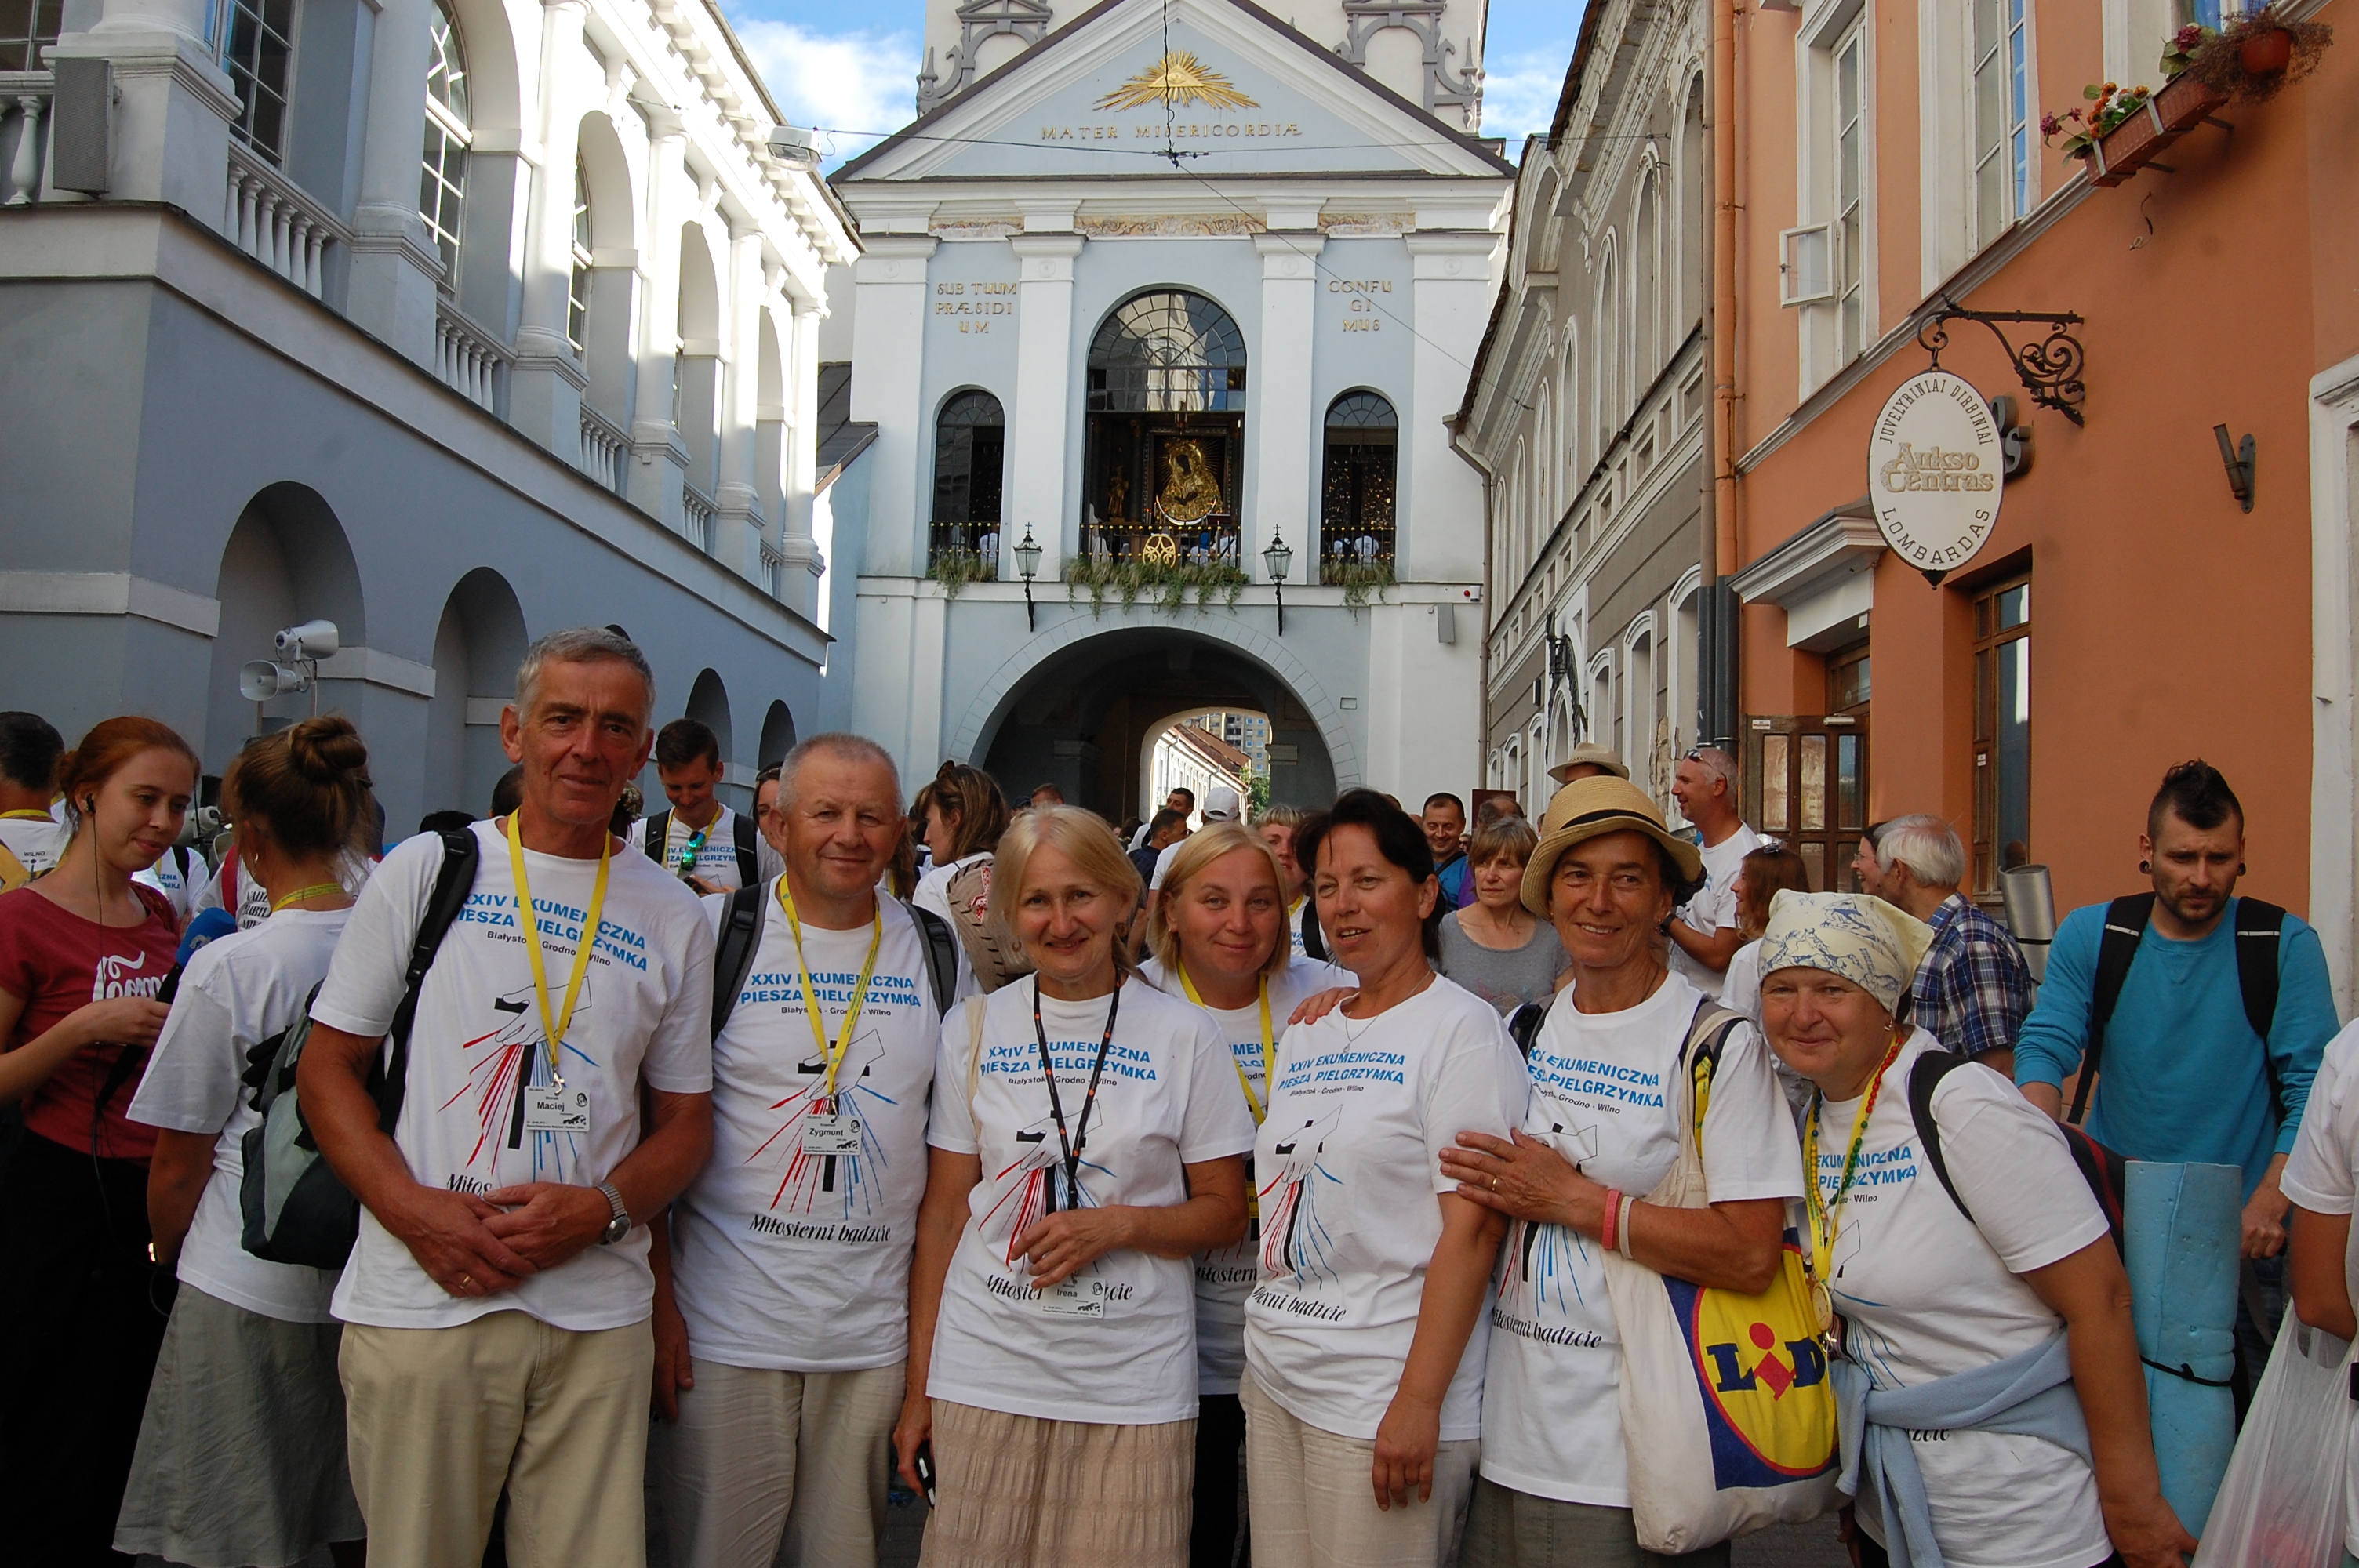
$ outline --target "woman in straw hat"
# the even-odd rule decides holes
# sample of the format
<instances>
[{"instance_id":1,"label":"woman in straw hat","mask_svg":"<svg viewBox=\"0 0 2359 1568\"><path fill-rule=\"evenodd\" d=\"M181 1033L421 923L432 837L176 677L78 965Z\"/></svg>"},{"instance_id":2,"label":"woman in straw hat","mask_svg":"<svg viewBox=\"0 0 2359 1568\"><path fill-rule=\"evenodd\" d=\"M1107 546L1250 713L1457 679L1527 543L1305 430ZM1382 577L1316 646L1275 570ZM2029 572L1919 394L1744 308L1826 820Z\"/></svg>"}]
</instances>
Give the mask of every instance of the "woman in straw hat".
<instances>
[{"instance_id":1,"label":"woman in straw hat","mask_svg":"<svg viewBox=\"0 0 2359 1568\"><path fill-rule=\"evenodd\" d=\"M1473 1568L1652 1568L1658 1563L1725 1564L1725 1542L1673 1558L1641 1552L1630 1508L1630 1463L1617 1406L1621 1351L1601 1256L1609 1248L1654 1270L1702 1285L1754 1293L1767 1287L1779 1264L1788 1201L1803 1191L1793 1123L1756 1032L1666 967L1658 933L1674 907L1702 878L1697 849L1668 831L1653 801L1625 780L1609 774L1576 779L1552 799L1521 887L1525 906L1551 921L1571 958L1573 980L1553 1001L1528 1056L1535 1093L1513 1140L1467 1133L1440 1159L1462 1195L1510 1219L1489 1346L1481 1470L1461 1562ZM1699 1139L1710 1206L1664 1207L1642 1201L1670 1171L1680 1152L1679 1100L1669 1091L1691 1043L1714 1034L1723 1041Z\"/></svg>"},{"instance_id":2,"label":"woman in straw hat","mask_svg":"<svg viewBox=\"0 0 2359 1568\"><path fill-rule=\"evenodd\" d=\"M2161 1495L2125 1277L2103 1214L2053 1124L1997 1073L1945 1054L1929 1033L1898 1022L1908 988L1932 935L1927 926L1873 895L1779 892L1772 904L1761 954L1763 1022L1775 1052L1815 1087L1804 1120L1805 1160L1817 1177L1804 1207L1822 1316L1840 1325L1841 1355L1832 1362L1845 1463L1841 1487L1856 1498L1855 1552L1864 1568L1984 1564L2176 1568L2195 1544Z\"/></svg>"}]
</instances>

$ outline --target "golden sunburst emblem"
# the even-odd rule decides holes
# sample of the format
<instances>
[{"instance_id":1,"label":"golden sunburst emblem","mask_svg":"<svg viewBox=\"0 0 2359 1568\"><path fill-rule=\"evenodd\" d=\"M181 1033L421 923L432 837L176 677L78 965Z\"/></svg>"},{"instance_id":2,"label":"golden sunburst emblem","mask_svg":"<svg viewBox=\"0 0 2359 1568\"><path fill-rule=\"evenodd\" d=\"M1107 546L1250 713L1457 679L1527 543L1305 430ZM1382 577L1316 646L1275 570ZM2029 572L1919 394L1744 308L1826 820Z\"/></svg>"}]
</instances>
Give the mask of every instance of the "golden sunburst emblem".
<instances>
[{"instance_id":1,"label":"golden sunburst emblem","mask_svg":"<svg viewBox=\"0 0 2359 1568\"><path fill-rule=\"evenodd\" d=\"M1200 103L1224 109L1259 107L1256 102L1234 89L1226 77L1205 67L1193 53L1172 50L1148 69L1097 101L1095 108L1115 110L1136 108L1165 102L1176 106Z\"/></svg>"}]
</instances>

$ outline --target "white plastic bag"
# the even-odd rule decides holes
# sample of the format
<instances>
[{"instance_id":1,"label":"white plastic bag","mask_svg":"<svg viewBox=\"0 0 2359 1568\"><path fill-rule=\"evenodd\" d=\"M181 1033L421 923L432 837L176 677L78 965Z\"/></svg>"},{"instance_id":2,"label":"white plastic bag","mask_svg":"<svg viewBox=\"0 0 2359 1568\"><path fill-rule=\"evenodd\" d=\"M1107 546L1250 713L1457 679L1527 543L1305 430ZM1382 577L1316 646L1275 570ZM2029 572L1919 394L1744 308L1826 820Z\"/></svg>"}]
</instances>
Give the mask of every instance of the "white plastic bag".
<instances>
[{"instance_id":1,"label":"white plastic bag","mask_svg":"<svg viewBox=\"0 0 2359 1568\"><path fill-rule=\"evenodd\" d=\"M2300 1324L2289 1307L2218 1492L2192 1568L2336 1568L2343 1560L2345 1520L2345 1481L2355 1407L2351 1398L2352 1344Z\"/></svg>"}]
</instances>

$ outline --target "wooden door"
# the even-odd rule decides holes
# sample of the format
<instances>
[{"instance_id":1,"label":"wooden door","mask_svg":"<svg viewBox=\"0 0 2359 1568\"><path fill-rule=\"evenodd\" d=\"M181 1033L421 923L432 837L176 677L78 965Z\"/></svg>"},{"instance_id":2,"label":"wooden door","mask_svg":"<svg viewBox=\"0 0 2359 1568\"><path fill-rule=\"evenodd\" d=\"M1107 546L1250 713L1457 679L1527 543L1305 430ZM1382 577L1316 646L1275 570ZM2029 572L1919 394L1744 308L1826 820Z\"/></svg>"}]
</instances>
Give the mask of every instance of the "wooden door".
<instances>
[{"instance_id":1,"label":"wooden door","mask_svg":"<svg viewBox=\"0 0 2359 1568\"><path fill-rule=\"evenodd\" d=\"M1765 837L1789 843L1804 860L1813 891L1860 892L1852 866L1867 818L1869 750L1865 713L1818 716L1757 716L1747 719L1744 797L1746 820Z\"/></svg>"}]
</instances>

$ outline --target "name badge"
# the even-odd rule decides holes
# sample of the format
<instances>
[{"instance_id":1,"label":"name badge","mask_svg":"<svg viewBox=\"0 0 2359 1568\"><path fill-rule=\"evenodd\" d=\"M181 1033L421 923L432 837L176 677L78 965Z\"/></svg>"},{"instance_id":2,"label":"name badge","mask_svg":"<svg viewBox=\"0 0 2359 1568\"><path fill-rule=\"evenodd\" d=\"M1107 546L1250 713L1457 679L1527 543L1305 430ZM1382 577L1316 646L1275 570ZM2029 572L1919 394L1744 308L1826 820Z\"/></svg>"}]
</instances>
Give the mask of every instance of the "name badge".
<instances>
[{"instance_id":1,"label":"name badge","mask_svg":"<svg viewBox=\"0 0 2359 1568\"><path fill-rule=\"evenodd\" d=\"M811 1115L804 1119L800 1138L800 1149L806 1154L822 1156L857 1156L862 1151L862 1124L859 1117L835 1113Z\"/></svg>"},{"instance_id":2,"label":"name badge","mask_svg":"<svg viewBox=\"0 0 2359 1568\"><path fill-rule=\"evenodd\" d=\"M554 1085L528 1087L526 1091L524 1129L532 1132L587 1134L591 1130L590 1095L585 1087Z\"/></svg>"},{"instance_id":3,"label":"name badge","mask_svg":"<svg viewBox=\"0 0 2359 1568\"><path fill-rule=\"evenodd\" d=\"M1069 1279L1054 1286L1037 1292L1037 1304L1039 1311L1053 1317L1100 1320L1104 1317L1104 1304L1093 1290L1077 1279Z\"/></svg>"}]
</instances>

